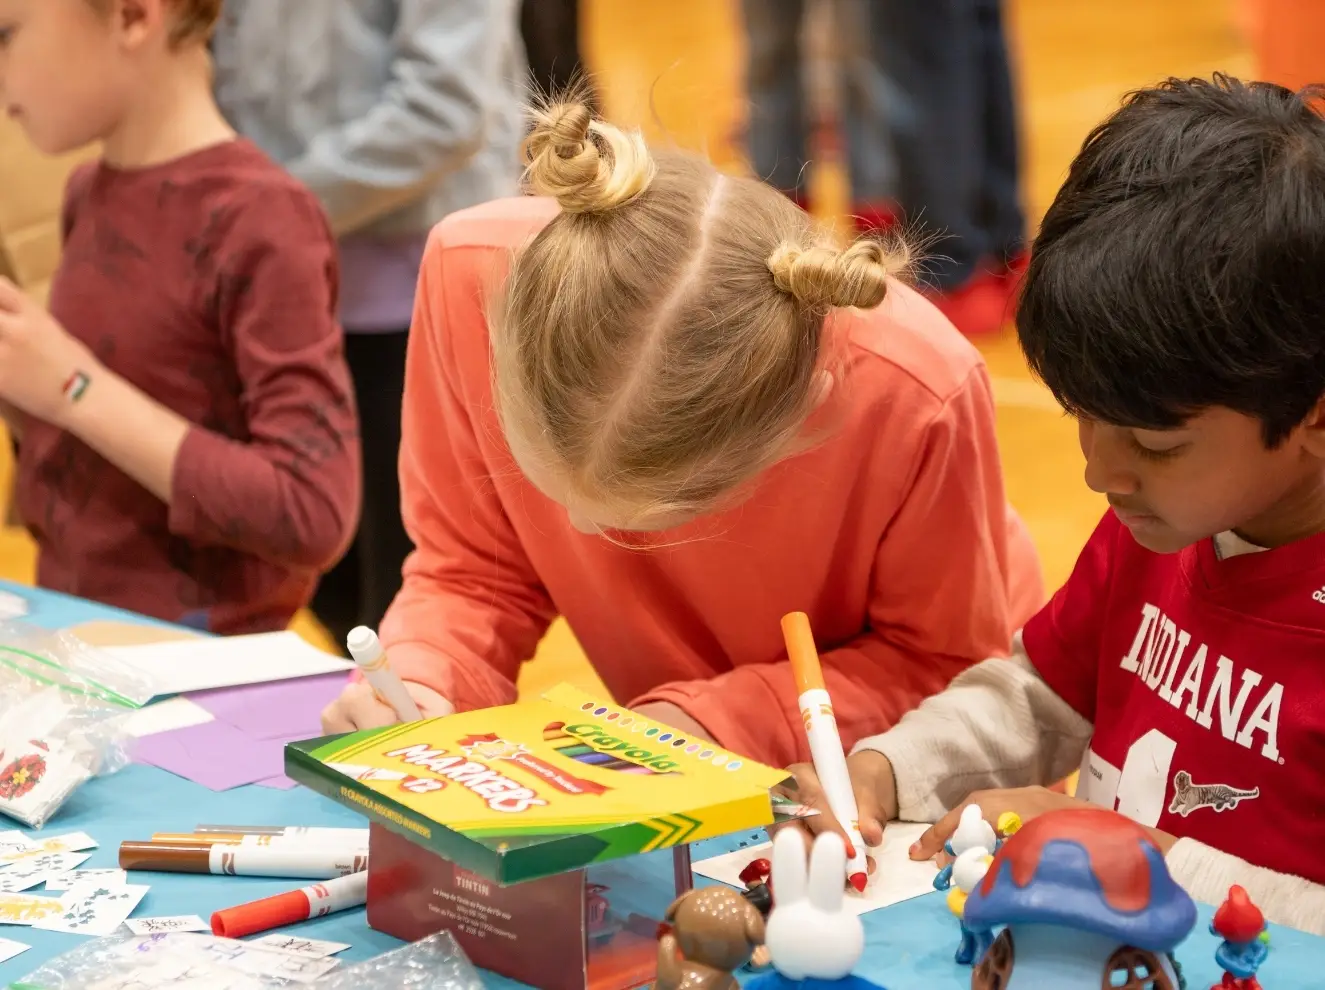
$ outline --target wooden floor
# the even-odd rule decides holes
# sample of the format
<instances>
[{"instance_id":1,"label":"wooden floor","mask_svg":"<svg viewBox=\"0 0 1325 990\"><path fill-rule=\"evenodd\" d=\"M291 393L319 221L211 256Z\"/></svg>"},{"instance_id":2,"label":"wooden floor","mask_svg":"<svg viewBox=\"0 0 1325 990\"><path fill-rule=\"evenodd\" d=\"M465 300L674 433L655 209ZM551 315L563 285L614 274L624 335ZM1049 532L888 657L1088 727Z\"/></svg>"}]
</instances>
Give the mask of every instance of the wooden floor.
<instances>
[{"instance_id":1,"label":"wooden floor","mask_svg":"<svg viewBox=\"0 0 1325 990\"><path fill-rule=\"evenodd\" d=\"M1129 90L1169 76L1207 75L1216 69L1247 76L1252 60L1239 28L1237 0L1008 0L1007 8L1021 99L1025 161L1025 200L1033 219L1045 209L1085 133ZM704 149L724 167L741 168L741 156L735 142L743 116L741 25L738 0L584 0L586 56L603 88L607 114L688 147ZM999 410L999 433L1010 498L1029 524L1041 552L1050 588L1065 579L1079 550L1102 510L1102 500L1085 490L1074 430L1043 390L1029 379L1012 338L1005 336L983 344L994 378ZM567 629L557 626L523 677L522 688L528 692L560 680L596 683ZM13 530L0 534L0 576L31 581L33 556L27 537ZM840 170L829 162L814 177L816 188L829 200L844 187ZM322 636L312 623L302 620L297 627L317 642ZM8 474L8 464L1 464L0 481Z\"/></svg>"}]
</instances>

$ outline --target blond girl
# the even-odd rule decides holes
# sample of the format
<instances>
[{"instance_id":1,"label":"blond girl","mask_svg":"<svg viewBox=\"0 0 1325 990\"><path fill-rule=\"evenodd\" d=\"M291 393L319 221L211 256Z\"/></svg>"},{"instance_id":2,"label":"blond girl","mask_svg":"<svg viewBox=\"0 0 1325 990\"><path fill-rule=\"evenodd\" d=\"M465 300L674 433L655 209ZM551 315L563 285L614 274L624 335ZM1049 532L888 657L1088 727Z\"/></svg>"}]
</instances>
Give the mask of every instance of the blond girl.
<instances>
[{"instance_id":1,"label":"blond girl","mask_svg":"<svg viewBox=\"0 0 1325 990\"><path fill-rule=\"evenodd\" d=\"M525 149L530 196L491 203L453 215L435 229L423 264L408 359L400 474L406 524L417 547L381 633L394 664L426 715L510 703L519 669L557 614L565 615L609 691L637 711L777 766L808 757L789 666L782 652L779 617L798 608L811 614L845 746L887 727L967 666L1009 649L1012 634L1043 600L1037 560L1023 527L1005 504L988 377L979 355L928 302L898 281L909 261L903 248L863 239L840 251L805 213L761 181L723 175L699 157L651 152L640 136L593 118L586 106L567 101L540 109ZM386 724L395 716L357 683L324 713L329 732Z\"/></svg>"}]
</instances>

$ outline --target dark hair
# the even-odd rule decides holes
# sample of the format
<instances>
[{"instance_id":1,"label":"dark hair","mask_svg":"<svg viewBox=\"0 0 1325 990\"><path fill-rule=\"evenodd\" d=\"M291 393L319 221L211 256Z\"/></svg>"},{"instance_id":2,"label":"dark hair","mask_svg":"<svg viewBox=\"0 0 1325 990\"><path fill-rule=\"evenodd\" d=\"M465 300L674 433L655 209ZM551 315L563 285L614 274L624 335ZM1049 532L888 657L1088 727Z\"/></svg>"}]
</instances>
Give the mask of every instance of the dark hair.
<instances>
[{"instance_id":1,"label":"dark hair","mask_svg":"<svg viewBox=\"0 0 1325 990\"><path fill-rule=\"evenodd\" d=\"M1216 75L1213 79L1170 79L1156 87L1136 92L1086 139L1035 240L1017 312L1019 340L1031 368L1069 412L1112 425L1171 430L1202 409L1221 405L1261 420L1266 446L1276 446L1306 417L1325 392L1325 122L1309 104L1319 93Z\"/></svg>"}]
</instances>

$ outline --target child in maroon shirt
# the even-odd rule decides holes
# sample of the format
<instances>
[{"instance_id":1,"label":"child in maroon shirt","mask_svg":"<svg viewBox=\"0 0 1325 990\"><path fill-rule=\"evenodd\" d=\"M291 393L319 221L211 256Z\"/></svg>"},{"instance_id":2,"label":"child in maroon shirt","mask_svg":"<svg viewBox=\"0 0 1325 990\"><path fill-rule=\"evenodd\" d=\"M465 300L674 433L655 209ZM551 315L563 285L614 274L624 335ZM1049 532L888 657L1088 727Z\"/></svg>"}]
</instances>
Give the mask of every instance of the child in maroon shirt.
<instances>
[{"instance_id":1,"label":"child in maroon shirt","mask_svg":"<svg viewBox=\"0 0 1325 990\"><path fill-rule=\"evenodd\" d=\"M283 628L310 596L319 574L341 555L353 532L359 505L357 421L336 318L335 245L316 199L248 143L236 139L212 101L205 42L221 0L0 0L0 94L39 149L54 154L100 140L104 158L74 174L63 209L64 256L51 288L50 313L0 280L0 396L18 441L18 509L39 544L40 585L223 633Z\"/></svg>"}]
</instances>

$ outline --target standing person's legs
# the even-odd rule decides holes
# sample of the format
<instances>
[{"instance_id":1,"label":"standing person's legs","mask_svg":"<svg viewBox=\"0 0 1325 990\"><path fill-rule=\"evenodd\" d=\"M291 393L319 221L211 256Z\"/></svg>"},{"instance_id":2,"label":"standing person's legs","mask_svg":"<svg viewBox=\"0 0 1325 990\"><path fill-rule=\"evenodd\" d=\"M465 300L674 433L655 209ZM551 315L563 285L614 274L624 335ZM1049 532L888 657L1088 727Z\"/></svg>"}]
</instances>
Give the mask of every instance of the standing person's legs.
<instances>
[{"instance_id":1,"label":"standing person's legs","mask_svg":"<svg viewBox=\"0 0 1325 990\"><path fill-rule=\"evenodd\" d=\"M1005 264L1018 261L1026 246L1026 224L1020 192L1019 133L1013 81L1002 13L1002 0L977 0L977 19L980 41L984 106L985 163L983 189L983 209L979 219L998 262Z\"/></svg>"},{"instance_id":2,"label":"standing person's legs","mask_svg":"<svg viewBox=\"0 0 1325 990\"><path fill-rule=\"evenodd\" d=\"M576 79L583 69L579 38L578 0L523 0L521 12L521 31L531 72L538 87L545 93L561 93Z\"/></svg>"},{"instance_id":3,"label":"standing person's legs","mask_svg":"<svg viewBox=\"0 0 1325 990\"><path fill-rule=\"evenodd\" d=\"M384 333L351 333L346 335L346 357L353 377L360 418L363 458L363 508L356 538L347 556L324 577L311 604L314 612L343 649L349 630L362 623L376 628L401 585L401 566L413 547L403 527L398 470L405 363L408 330Z\"/></svg>"},{"instance_id":4,"label":"standing person's legs","mask_svg":"<svg viewBox=\"0 0 1325 990\"><path fill-rule=\"evenodd\" d=\"M979 261L994 248L976 221L982 193L984 112L979 42L973 0L871 0L870 36L877 59L902 94L889 125L897 164L897 198L910 224L919 223L925 231L942 237L930 246L931 259L924 265L923 278L930 286L946 293L960 287L976 274Z\"/></svg>"},{"instance_id":5,"label":"standing person's legs","mask_svg":"<svg viewBox=\"0 0 1325 990\"><path fill-rule=\"evenodd\" d=\"M747 93L749 104L748 142L751 165L759 177L806 205L805 168L808 159L807 126L801 51L801 34L804 16L804 0L744 0L743 7L747 39Z\"/></svg>"},{"instance_id":6,"label":"standing person's legs","mask_svg":"<svg viewBox=\"0 0 1325 990\"><path fill-rule=\"evenodd\" d=\"M897 168L891 126L895 118L908 112L903 102L903 95L888 74L871 41L871 21L880 17L871 0L839 0L834 6L835 31L842 64L842 114L851 192L851 209L857 230L861 232L889 228L897 219Z\"/></svg>"}]
</instances>

